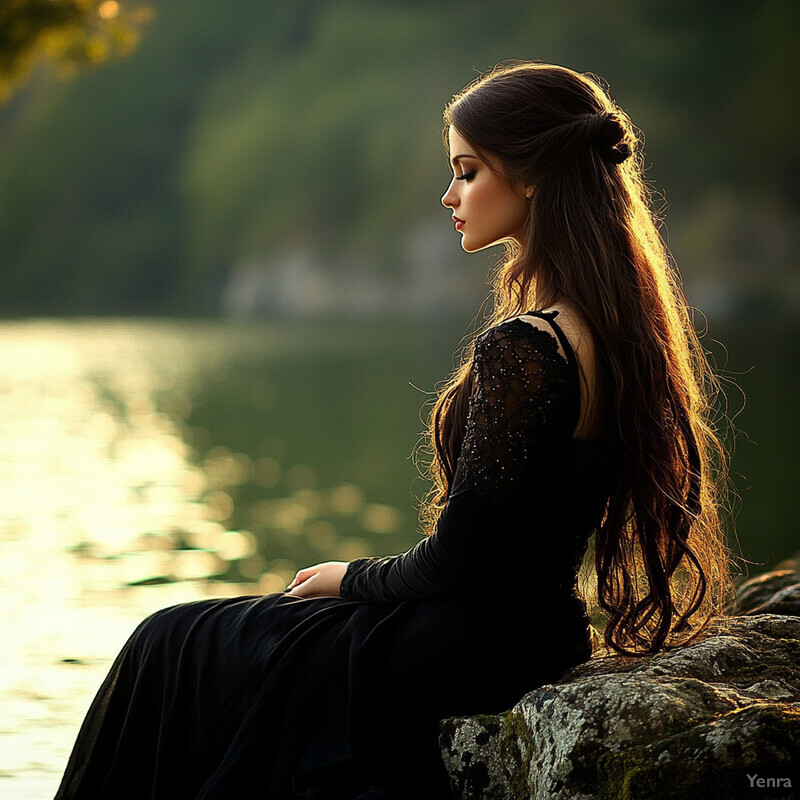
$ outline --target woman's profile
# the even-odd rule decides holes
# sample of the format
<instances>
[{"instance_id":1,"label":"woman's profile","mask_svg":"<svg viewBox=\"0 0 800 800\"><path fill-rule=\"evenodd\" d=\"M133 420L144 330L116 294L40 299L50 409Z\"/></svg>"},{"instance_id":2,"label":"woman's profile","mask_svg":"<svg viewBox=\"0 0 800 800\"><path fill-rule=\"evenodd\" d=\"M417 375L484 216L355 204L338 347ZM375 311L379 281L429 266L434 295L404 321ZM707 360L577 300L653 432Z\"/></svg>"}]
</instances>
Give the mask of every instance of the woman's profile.
<instances>
[{"instance_id":1,"label":"woman's profile","mask_svg":"<svg viewBox=\"0 0 800 800\"><path fill-rule=\"evenodd\" d=\"M427 535L400 555L321 563L299 571L285 593L193 602L165 609L143 621L121 651L86 716L57 798L277 798L373 799L451 797L438 746L438 724L443 717L502 712L539 685L553 681L592 653L589 618L575 583L592 535L598 606L605 616L604 645L610 652L647 653L689 642L721 608L729 587L728 556L719 516L718 492L725 459L711 423L708 386L713 384L673 267L658 232L645 185L636 130L595 78L558 66L526 61L489 72L453 98L445 110L445 143L453 175L442 200L468 253L504 242L506 252L494 275L491 313L469 343L460 365L440 392L430 417L432 491L421 512Z\"/></svg>"}]
</instances>

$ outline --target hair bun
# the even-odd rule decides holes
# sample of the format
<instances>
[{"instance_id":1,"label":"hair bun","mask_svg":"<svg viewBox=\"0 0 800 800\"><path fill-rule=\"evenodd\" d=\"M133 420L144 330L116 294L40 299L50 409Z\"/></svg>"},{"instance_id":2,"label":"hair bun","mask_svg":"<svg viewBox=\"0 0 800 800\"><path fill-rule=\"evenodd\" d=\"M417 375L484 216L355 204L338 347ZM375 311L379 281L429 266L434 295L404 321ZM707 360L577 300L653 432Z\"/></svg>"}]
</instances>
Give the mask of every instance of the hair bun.
<instances>
[{"instance_id":1,"label":"hair bun","mask_svg":"<svg viewBox=\"0 0 800 800\"><path fill-rule=\"evenodd\" d=\"M614 164L620 164L632 155L632 148L630 143L627 129L619 115L612 111L599 111L594 116L594 121L595 143L604 158Z\"/></svg>"}]
</instances>

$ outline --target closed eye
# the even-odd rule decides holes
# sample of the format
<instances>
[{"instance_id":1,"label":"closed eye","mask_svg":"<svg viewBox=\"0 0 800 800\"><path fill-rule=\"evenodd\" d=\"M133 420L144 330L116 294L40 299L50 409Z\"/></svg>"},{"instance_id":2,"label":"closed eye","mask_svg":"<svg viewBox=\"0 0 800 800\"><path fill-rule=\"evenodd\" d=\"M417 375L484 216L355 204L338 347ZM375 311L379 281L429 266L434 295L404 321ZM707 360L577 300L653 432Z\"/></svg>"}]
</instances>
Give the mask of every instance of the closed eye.
<instances>
[{"instance_id":1,"label":"closed eye","mask_svg":"<svg viewBox=\"0 0 800 800\"><path fill-rule=\"evenodd\" d=\"M476 175L476 169L455 178L456 180L465 181L470 181Z\"/></svg>"}]
</instances>

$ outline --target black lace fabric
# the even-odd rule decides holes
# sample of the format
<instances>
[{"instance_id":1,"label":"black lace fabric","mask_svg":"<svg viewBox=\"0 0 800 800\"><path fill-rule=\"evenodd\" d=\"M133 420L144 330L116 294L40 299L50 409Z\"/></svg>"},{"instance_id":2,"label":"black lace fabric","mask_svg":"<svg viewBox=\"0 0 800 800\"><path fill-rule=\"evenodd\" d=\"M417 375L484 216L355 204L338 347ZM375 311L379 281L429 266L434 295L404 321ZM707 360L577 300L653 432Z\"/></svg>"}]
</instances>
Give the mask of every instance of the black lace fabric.
<instances>
[{"instance_id":1,"label":"black lace fabric","mask_svg":"<svg viewBox=\"0 0 800 800\"><path fill-rule=\"evenodd\" d=\"M553 334L518 317L502 323L483 334L476 342L473 364L473 384L461 454L461 469L469 474L475 492L501 500L511 493L520 479L527 461L536 450L537 442L557 432L548 428L556 425L566 410L563 405L564 392L570 377L568 361L559 352L558 342Z\"/></svg>"}]
</instances>

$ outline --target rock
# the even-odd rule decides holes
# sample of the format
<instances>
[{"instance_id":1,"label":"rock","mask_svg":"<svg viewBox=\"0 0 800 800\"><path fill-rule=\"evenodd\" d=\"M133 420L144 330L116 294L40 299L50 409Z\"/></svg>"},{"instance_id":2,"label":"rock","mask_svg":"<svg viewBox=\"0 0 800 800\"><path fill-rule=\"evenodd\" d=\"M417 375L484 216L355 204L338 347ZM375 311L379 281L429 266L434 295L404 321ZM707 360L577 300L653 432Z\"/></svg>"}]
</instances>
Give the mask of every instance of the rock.
<instances>
[{"instance_id":1,"label":"rock","mask_svg":"<svg viewBox=\"0 0 800 800\"><path fill-rule=\"evenodd\" d=\"M775 570L746 580L738 587L736 602L732 612L738 614L749 614L772 613L800 616L800 553L793 558L778 564Z\"/></svg>"},{"instance_id":2,"label":"rock","mask_svg":"<svg viewBox=\"0 0 800 800\"><path fill-rule=\"evenodd\" d=\"M613 656L593 659L571 670L560 682L533 690L505 714L443 720L440 739L444 761L457 797L467 800L610 800L618 797L633 800L697 800L709 798L800 798L800 620L796 605L800 580L791 562L785 568L741 584L738 608L743 615L715 619L703 639L682 648L645 657ZM779 613L759 613L766 608L796 609Z\"/></svg>"}]
</instances>

